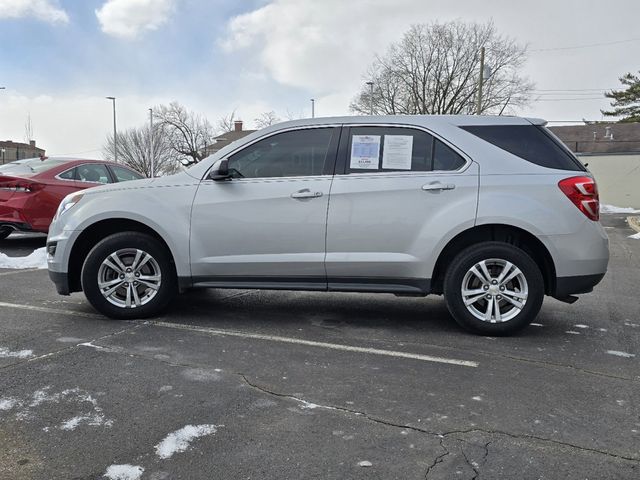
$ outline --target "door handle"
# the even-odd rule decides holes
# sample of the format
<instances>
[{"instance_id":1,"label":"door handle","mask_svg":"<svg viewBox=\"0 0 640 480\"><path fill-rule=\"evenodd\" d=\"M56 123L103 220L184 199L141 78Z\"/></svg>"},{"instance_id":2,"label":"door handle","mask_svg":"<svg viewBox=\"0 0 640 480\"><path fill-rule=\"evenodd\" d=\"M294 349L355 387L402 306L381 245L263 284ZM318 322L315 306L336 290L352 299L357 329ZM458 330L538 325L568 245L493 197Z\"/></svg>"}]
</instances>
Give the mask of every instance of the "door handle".
<instances>
[{"instance_id":1,"label":"door handle","mask_svg":"<svg viewBox=\"0 0 640 480\"><path fill-rule=\"evenodd\" d=\"M455 184L443 184L439 182L435 182L427 184L426 184L422 186L422 190L429 191L451 190L455 189Z\"/></svg>"},{"instance_id":2,"label":"door handle","mask_svg":"<svg viewBox=\"0 0 640 480\"><path fill-rule=\"evenodd\" d=\"M296 199L315 198L322 197L324 193L317 191L318 192L313 192L308 189L303 189L298 191L291 194L290 197Z\"/></svg>"}]
</instances>

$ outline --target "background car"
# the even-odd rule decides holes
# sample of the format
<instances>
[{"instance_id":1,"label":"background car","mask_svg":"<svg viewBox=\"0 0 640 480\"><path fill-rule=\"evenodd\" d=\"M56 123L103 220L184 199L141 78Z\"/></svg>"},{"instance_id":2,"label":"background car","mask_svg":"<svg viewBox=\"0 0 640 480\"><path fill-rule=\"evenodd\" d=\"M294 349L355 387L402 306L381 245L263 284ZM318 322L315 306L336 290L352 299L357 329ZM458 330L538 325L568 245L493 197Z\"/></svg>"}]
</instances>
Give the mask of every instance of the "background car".
<instances>
[{"instance_id":1,"label":"background car","mask_svg":"<svg viewBox=\"0 0 640 480\"><path fill-rule=\"evenodd\" d=\"M47 233L53 217L62 199L70 193L95 186L145 178L141 174L123 165L102 161L51 157L21 160L0 166L0 241L15 231Z\"/></svg>"}]
</instances>

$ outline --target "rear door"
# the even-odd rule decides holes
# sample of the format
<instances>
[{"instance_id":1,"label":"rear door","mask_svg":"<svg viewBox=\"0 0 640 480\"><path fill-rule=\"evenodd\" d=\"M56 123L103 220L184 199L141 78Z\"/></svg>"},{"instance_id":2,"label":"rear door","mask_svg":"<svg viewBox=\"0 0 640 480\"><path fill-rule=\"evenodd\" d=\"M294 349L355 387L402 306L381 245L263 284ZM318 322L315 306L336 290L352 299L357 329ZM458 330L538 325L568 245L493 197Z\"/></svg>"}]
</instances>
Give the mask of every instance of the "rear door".
<instances>
[{"instance_id":1,"label":"rear door","mask_svg":"<svg viewBox=\"0 0 640 480\"><path fill-rule=\"evenodd\" d=\"M329 290L370 290L420 292L427 291L435 258L434 253L444 236L458 225L466 223L472 227L475 218L478 188L478 167L453 146L417 127L383 126L368 125L344 128L340 148L339 161L332 187L328 214L326 268Z\"/></svg>"}]
</instances>

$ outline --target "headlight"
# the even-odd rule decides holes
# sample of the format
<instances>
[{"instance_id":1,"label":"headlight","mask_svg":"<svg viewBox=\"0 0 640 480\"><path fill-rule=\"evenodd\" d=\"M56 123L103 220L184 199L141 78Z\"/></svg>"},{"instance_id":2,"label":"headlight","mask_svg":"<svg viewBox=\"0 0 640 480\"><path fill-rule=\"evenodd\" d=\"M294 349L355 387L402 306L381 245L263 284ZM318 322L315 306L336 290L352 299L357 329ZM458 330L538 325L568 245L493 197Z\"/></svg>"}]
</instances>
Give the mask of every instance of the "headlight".
<instances>
[{"instance_id":1,"label":"headlight","mask_svg":"<svg viewBox=\"0 0 640 480\"><path fill-rule=\"evenodd\" d=\"M53 219L53 221L57 220L58 218L69 210L79 202L83 198L84 194L78 193L74 193L76 194L71 194L64 198L62 202L61 202Z\"/></svg>"}]
</instances>

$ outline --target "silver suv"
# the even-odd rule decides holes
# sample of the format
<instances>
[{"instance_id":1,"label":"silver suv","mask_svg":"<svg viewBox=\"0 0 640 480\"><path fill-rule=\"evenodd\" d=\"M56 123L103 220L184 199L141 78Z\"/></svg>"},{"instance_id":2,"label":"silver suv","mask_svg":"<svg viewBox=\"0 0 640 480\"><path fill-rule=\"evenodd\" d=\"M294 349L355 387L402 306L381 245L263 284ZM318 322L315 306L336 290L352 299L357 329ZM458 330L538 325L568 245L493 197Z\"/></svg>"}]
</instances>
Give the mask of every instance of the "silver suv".
<instances>
[{"instance_id":1,"label":"silver suv","mask_svg":"<svg viewBox=\"0 0 640 480\"><path fill-rule=\"evenodd\" d=\"M82 290L91 304L108 317L122 319L147 317L161 313L179 291L195 288L273 289L387 293L416 296L442 293L453 318L466 329L486 335L509 334L529 324L538 314L545 294L572 303L578 294L590 292L606 273L609 241L599 221L598 191L591 173L535 118L464 116L384 116L310 119L282 123L248 135L182 173L173 176L94 188L66 197L56 215L47 240L49 273L60 295Z\"/></svg>"}]
</instances>

